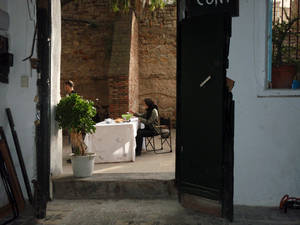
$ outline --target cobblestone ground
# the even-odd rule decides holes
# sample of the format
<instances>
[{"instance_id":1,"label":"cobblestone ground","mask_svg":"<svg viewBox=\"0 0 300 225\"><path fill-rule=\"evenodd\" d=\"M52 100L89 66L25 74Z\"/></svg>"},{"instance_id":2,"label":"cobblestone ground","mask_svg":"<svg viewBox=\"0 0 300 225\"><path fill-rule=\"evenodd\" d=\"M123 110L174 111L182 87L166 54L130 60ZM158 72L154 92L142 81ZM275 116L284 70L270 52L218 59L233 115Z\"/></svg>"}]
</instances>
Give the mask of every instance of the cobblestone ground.
<instances>
[{"instance_id":1,"label":"cobblestone ground","mask_svg":"<svg viewBox=\"0 0 300 225\"><path fill-rule=\"evenodd\" d=\"M275 225L293 225L300 224L300 210L290 210L285 214L276 208L254 207L249 207L239 206L235 207L235 220L232 224L223 219L200 214L190 210L185 209L175 200L85 200L56 200L48 204L47 215L45 219L41 220L37 220L33 218L31 209L27 208L26 212L10 225L99 225L187 225Z\"/></svg>"}]
</instances>

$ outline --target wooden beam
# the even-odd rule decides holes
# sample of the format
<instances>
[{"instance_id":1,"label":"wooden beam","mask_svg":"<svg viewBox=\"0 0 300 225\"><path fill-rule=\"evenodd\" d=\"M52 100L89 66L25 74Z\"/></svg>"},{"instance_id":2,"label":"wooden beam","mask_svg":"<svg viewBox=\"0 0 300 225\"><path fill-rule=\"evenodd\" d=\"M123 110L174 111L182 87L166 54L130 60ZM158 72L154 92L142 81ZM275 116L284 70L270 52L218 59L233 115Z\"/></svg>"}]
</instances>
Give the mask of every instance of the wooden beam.
<instances>
[{"instance_id":1,"label":"wooden beam","mask_svg":"<svg viewBox=\"0 0 300 225\"><path fill-rule=\"evenodd\" d=\"M0 133L1 137L0 144L0 150L6 166L7 168L8 173L11 179L11 183L13 187L13 194L17 203L17 204L19 211L23 211L23 210L25 206L25 202L22 191L17 175L16 170L13 163L11 154L9 150L6 138L4 132L4 131L1 126L0 129Z\"/></svg>"}]
</instances>

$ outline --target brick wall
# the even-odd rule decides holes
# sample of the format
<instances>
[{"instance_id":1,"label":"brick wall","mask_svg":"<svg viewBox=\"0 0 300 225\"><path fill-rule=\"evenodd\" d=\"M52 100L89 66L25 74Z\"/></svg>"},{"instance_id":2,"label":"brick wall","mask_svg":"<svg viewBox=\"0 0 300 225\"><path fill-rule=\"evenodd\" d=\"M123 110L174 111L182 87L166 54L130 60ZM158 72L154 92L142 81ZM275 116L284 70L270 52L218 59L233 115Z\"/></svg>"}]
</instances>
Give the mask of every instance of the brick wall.
<instances>
[{"instance_id":1,"label":"brick wall","mask_svg":"<svg viewBox=\"0 0 300 225\"><path fill-rule=\"evenodd\" d=\"M113 26L113 22L115 18L115 14L113 14L108 6L109 0L85 0L83 1L71 2L62 7L62 46L61 69L61 82L71 79L75 82L75 90L81 95L86 98L93 100L97 98L104 104L108 104L108 73L112 44ZM62 84L61 94L65 95Z\"/></svg>"},{"instance_id":2,"label":"brick wall","mask_svg":"<svg viewBox=\"0 0 300 225\"><path fill-rule=\"evenodd\" d=\"M138 14L139 26L139 94L140 106L143 106L143 98L150 97L157 103L161 115L167 117L171 117L174 122L176 115L176 5L167 5L163 10L159 10L152 13L148 10L144 10Z\"/></svg>"},{"instance_id":3,"label":"brick wall","mask_svg":"<svg viewBox=\"0 0 300 225\"><path fill-rule=\"evenodd\" d=\"M108 0L82 0L65 5L62 9L62 82L69 79L75 81L76 89L83 97L94 100L98 98L105 104L111 104L110 109L113 117L118 117L129 109L136 111L143 103L143 98L150 97L158 104L161 115L169 116L175 121L176 105L176 7L168 5L164 9L152 13L147 9L142 9L137 4L136 19L130 15L120 15L112 13Z\"/></svg>"}]
</instances>

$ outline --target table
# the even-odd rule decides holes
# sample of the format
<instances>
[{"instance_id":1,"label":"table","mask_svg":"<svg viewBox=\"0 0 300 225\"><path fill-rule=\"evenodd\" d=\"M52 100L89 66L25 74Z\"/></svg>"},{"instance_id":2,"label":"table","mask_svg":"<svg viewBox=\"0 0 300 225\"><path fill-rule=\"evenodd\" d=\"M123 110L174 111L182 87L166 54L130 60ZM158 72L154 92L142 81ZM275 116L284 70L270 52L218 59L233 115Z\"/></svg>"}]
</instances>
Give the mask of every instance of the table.
<instances>
[{"instance_id":1,"label":"table","mask_svg":"<svg viewBox=\"0 0 300 225\"><path fill-rule=\"evenodd\" d=\"M100 122L95 125L96 129L95 133L86 135L85 142L88 147L88 151L96 153L95 163L121 162L128 161L135 161L135 153L136 143L135 139L139 125L138 118L132 118L130 122L116 123L115 122L108 124L105 122Z\"/></svg>"}]
</instances>

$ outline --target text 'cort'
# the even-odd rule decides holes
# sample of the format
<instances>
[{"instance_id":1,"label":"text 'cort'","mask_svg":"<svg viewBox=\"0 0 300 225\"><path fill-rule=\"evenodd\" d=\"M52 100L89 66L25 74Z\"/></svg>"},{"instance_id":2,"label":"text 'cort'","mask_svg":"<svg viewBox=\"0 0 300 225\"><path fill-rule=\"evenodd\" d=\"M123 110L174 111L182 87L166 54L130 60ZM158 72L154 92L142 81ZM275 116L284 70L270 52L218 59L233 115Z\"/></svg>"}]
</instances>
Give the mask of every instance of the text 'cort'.
<instances>
[{"instance_id":1,"label":"text 'cort'","mask_svg":"<svg viewBox=\"0 0 300 225\"><path fill-rule=\"evenodd\" d=\"M217 6L225 3L229 3L231 1L229 0L197 0L197 2L200 6L204 6L205 4L208 5L215 5L217 8Z\"/></svg>"}]
</instances>

